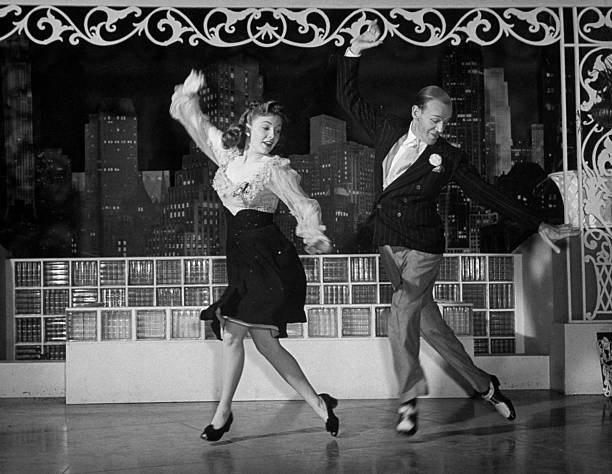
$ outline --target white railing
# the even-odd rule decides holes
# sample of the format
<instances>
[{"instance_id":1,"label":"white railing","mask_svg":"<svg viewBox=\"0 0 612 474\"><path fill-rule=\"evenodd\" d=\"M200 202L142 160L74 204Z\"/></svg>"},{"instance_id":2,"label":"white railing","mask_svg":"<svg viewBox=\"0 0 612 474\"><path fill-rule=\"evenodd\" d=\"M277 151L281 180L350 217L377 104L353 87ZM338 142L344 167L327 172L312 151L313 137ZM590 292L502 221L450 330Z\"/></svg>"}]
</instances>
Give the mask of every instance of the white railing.
<instances>
[{"instance_id":1,"label":"white railing","mask_svg":"<svg viewBox=\"0 0 612 474\"><path fill-rule=\"evenodd\" d=\"M227 281L224 257L130 257L126 258L68 259L11 259L8 294L10 301L13 341L11 351L16 359L64 359L66 341L145 340L212 339L211 329L199 321L199 310L217 299L225 289ZM458 335L474 337L475 354L523 353L524 349L521 332L524 323L522 309L522 259L520 255L498 254L449 254L444 257L434 293L446 321ZM289 338L326 338L383 337L387 335L386 321L391 301L392 289L376 254L301 256L307 278L306 323L289 324Z\"/></svg>"}]
</instances>

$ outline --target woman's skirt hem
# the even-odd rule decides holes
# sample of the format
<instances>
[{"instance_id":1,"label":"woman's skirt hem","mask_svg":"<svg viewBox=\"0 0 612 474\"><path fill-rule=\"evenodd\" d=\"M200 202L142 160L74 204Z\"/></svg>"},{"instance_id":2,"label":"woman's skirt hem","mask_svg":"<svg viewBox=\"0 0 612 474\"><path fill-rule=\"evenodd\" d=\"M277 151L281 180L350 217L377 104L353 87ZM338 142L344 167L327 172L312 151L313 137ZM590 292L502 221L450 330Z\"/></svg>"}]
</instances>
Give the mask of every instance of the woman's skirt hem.
<instances>
[{"instance_id":1,"label":"woman's skirt hem","mask_svg":"<svg viewBox=\"0 0 612 474\"><path fill-rule=\"evenodd\" d=\"M264 324L252 323L248 323L238 319L228 316L222 316L222 318L226 320L242 326L245 326L250 329L268 329L272 331L274 337L278 336L279 332L279 328L277 326Z\"/></svg>"}]
</instances>

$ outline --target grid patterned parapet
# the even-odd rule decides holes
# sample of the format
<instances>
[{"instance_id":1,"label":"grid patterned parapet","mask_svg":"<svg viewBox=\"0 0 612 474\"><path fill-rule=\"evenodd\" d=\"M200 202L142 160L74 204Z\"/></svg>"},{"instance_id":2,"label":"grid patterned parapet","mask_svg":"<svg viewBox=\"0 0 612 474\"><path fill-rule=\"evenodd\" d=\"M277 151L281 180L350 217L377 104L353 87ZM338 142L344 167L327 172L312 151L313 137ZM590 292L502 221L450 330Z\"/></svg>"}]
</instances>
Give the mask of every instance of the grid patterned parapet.
<instances>
[{"instance_id":1,"label":"grid patterned parapet","mask_svg":"<svg viewBox=\"0 0 612 474\"><path fill-rule=\"evenodd\" d=\"M208 323L199 322L199 311L218 298L227 286L225 257L131 257L127 258L11 260L10 288L15 359L64 359L66 341L214 339ZM522 325L520 268L521 255L451 254L444 256L434 294L444 319L457 335L474 337L475 354L495 354L520 352L518 328ZM377 255L325 255L301 257L307 277L306 323L289 324L288 337L298 339L321 338L375 338L388 336L387 324L393 291Z\"/></svg>"},{"instance_id":2,"label":"grid patterned parapet","mask_svg":"<svg viewBox=\"0 0 612 474\"><path fill-rule=\"evenodd\" d=\"M68 341L79 341L156 340L215 339L208 321L202 321L198 318L202 307L146 307L113 309L115 308L67 308L66 313L67 326L65 336ZM387 323L390 307L386 306L364 307L348 306L319 306L306 308L307 323L292 323L288 325L288 334L291 338L387 337ZM458 336L472 336L472 305L450 302L438 303L445 321ZM32 336L40 338L40 332ZM26 321L26 317L17 321Z\"/></svg>"}]
</instances>

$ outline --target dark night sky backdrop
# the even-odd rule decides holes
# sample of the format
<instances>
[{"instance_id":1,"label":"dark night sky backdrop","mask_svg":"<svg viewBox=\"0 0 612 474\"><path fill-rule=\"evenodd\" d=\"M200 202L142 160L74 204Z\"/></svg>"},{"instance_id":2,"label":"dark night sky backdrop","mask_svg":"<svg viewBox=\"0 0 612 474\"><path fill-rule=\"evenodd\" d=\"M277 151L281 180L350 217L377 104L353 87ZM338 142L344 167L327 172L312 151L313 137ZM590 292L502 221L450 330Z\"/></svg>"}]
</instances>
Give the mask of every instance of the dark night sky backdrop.
<instances>
[{"instance_id":1,"label":"dark night sky backdrop","mask_svg":"<svg viewBox=\"0 0 612 474\"><path fill-rule=\"evenodd\" d=\"M38 144L43 147L61 147L73 161L73 171L82 171L84 126L100 97L129 97L133 99L138 118L139 165L141 169L176 169L180 167L180 158L188 150L188 140L180 125L169 118L168 107L174 84L181 82L192 68L201 68L212 62L240 55L256 59L265 81L265 96L279 99L285 104L291 121L287 129L281 154L308 153L308 121L311 116L324 113L345 119L335 100L335 56L343 54L345 48L331 44L317 48L299 48L283 45L267 48L251 45L239 48L215 48L205 45L176 45L161 47L142 37L124 42L117 46L98 47L85 44L70 46L67 42L32 47L34 114L40 125L37 131ZM439 57L450 44L440 47L427 48L414 46L396 38L388 38L381 46L365 53L361 63L361 90L370 102L382 104L397 114L406 115L413 96L422 86L438 82L437 66ZM540 49L507 39L492 47L482 48L486 67L504 67L510 91L514 139L527 139L528 124L538 121L536 80ZM349 138L361 142L367 140L360 131L349 123Z\"/></svg>"}]
</instances>

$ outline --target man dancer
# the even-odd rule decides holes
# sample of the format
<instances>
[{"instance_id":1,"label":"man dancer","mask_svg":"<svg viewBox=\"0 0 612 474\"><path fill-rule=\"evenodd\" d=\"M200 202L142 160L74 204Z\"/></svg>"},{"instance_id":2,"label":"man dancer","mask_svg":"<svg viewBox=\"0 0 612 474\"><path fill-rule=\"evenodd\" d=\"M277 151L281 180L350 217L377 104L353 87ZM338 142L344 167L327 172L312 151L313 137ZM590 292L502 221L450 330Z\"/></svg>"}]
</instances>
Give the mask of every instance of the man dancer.
<instances>
[{"instance_id":1,"label":"man dancer","mask_svg":"<svg viewBox=\"0 0 612 474\"><path fill-rule=\"evenodd\" d=\"M371 106L360 96L357 82L360 53L380 44L381 33L376 21L371 21L366 31L355 38L338 65L337 78L337 99L349 116L363 127L374 142L376 160L375 175L377 186L382 188L368 222L373 232L374 243L379 246L383 263L387 269L394 289L388 327L395 371L400 387L397 432L410 436L417 432L417 397L428 394L427 382L419 362L420 334L455 369L466 379L483 400L491 404L501 416L512 421L516 415L511 401L500 392L498 378L476 367L460 342L444 321L433 298L433 289L444 250L444 237L442 223L436 209L436 201L441 190L452 178L470 198L523 224L528 228L537 231L558 252L552 241L565 238L576 233L568 226L549 226L515 201L506 197L481 179L468 163L466 154L440 137L446 124L452 116L452 104L449 95L438 86L427 86L419 92L411 109L411 123Z\"/></svg>"}]
</instances>

